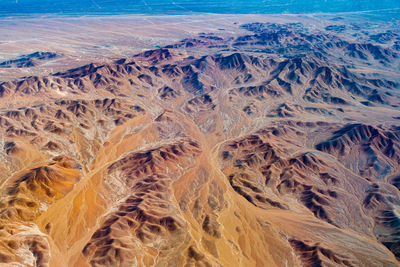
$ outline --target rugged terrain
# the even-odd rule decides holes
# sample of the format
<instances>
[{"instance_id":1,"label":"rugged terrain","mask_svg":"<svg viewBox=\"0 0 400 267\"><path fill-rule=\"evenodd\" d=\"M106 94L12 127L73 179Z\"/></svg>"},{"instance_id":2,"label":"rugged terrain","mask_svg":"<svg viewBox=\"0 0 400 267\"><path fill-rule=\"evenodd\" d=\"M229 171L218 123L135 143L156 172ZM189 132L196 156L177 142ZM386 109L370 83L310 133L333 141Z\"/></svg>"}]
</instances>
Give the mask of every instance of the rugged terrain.
<instances>
[{"instance_id":1,"label":"rugged terrain","mask_svg":"<svg viewBox=\"0 0 400 267\"><path fill-rule=\"evenodd\" d=\"M22 77L0 83L0 191L0 263L16 266L400 266L400 29L392 24L348 23L343 17L336 17L316 27L300 23L255 22L237 25L237 33L201 33L167 45L116 60L107 60L49 74ZM0 62L0 68L32 68L62 55L50 52L40 52Z\"/></svg>"}]
</instances>

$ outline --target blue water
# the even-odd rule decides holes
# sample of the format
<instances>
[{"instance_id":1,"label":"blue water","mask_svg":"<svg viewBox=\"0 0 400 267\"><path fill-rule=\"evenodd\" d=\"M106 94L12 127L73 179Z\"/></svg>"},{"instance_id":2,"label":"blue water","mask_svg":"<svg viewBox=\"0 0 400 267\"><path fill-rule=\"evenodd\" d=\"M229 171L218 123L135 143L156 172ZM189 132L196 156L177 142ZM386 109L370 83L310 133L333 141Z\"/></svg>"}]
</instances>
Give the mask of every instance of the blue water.
<instances>
[{"instance_id":1,"label":"blue water","mask_svg":"<svg viewBox=\"0 0 400 267\"><path fill-rule=\"evenodd\" d=\"M77 0L0 0L0 16L42 14L76 14L80 15L89 14L141 14L152 15L175 14L183 14L203 12L208 13L235 14L243 14L256 13L260 14L279 13L304 13L327 12L352 12L372 10L393 9L400 9L400 0L240 0L204 0L200 1L182 0Z\"/></svg>"}]
</instances>

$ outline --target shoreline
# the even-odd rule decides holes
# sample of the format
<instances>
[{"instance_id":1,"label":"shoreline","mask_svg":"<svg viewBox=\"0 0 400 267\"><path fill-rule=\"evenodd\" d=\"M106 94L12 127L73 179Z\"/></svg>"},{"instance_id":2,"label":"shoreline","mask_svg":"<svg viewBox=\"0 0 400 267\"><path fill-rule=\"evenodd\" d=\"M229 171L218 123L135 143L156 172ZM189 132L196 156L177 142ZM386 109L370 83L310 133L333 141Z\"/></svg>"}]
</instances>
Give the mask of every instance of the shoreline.
<instances>
[{"instance_id":1,"label":"shoreline","mask_svg":"<svg viewBox=\"0 0 400 267\"><path fill-rule=\"evenodd\" d=\"M65 13L14 13L3 15L0 11L0 20L4 20L16 18L24 19L41 18L47 19L58 18L78 18L119 17L123 18L142 17L149 17L154 18L192 16L253 16L251 15L260 16L332 16L339 15L343 16L350 15L355 15L373 13L389 12L394 11L400 13L400 6L399 8L377 9L372 10L350 11L346 11L338 12L334 11L320 12L302 12L294 13L285 11L281 12L263 13L265 12L253 13L221 13L205 12L189 11L185 12L157 13L152 14L150 13L121 12L93 12L81 13L77 12Z\"/></svg>"}]
</instances>

